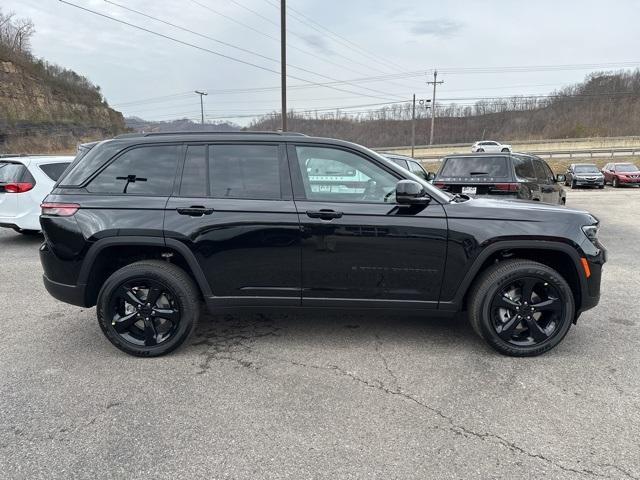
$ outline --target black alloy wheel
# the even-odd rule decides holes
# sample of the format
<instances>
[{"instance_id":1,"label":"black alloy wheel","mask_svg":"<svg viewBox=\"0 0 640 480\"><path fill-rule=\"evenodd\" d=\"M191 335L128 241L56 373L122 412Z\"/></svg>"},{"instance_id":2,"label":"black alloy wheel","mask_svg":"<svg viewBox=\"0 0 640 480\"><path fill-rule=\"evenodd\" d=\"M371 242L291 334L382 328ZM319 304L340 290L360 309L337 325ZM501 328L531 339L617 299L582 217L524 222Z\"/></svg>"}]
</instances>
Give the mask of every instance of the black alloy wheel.
<instances>
[{"instance_id":1,"label":"black alloy wheel","mask_svg":"<svg viewBox=\"0 0 640 480\"><path fill-rule=\"evenodd\" d=\"M126 341L138 346L152 347L161 344L171 338L177 331L181 315L179 306L175 300L175 294L171 289L157 281L146 279L138 279L125 282L113 293L109 306L108 315L111 319L111 325L116 334Z\"/></svg>"},{"instance_id":2,"label":"black alloy wheel","mask_svg":"<svg viewBox=\"0 0 640 480\"><path fill-rule=\"evenodd\" d=\"M97 300L97 313L99 325L107 338L119 349L129 354L137 356L159 356L171 352L185 342L196 326L200 312L200 293L193 280L184 270L173 264L157 260L145 260L126 265L112 274L103 284Z\"/></svg>"},{"instance_id":3,"label":"black alloy wheel","mask_svg":"<svg viewBox=\"0 0 640 480\"><path fill-rule=\"evenodd\" d=\"M531 276L526 276L513 281L495 293L491 302L490 312L493 329L501 339L513 345L520 346L534 346L546 341L557 332L563 317L564 308L559 291L544 279Z\"/></svg>"},{"instance_id":4,"label":"black alloy wheel","mask_svg":"<svg viewBox=\"0 0 640 480\"><path fill-rule=\"evenodd\" d=\"M512 259L499 262L486 269L475 282L469 294L468 307L469 320L475 331L493 348L503 354L513 356L533 356L541 354L553 348L561 342L571 327L575 311L575 303L573 293L567 281L555 270L541 263L524 259Z\"/></svg>"}]
</instances>

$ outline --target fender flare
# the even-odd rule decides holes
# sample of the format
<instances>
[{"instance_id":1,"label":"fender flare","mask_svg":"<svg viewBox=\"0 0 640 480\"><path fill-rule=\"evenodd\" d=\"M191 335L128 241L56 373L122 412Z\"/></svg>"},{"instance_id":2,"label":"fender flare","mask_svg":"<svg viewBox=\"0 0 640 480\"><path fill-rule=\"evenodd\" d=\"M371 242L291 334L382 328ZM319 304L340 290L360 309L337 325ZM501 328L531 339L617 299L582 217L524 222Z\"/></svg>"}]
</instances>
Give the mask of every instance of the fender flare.
<instances>
[{"instance_id":1,"label":"fender flare","mask_svg":"<svg viewBox=\"0 0 640 480\"><path fill-rule=\"evenodd\" d=\"M462 302L464 297L470 288L484 262L492 255L500 250L523 249L534 251L546 250L557 251L567 254L571 259L574 267L577 273L579 283L580 293L583 299L588 293L588 286L585 278L580 273L582 270L579 252L574 248L569 245L555 241L537 240L512 240L508 241L498 241L484 248L473 262L460 283L452 300L439 302L439 308L443 310L458 310L462 308Z\"/></svg>"},{"instance_id":2,"label":"fender flare","mask_svg":"<svg viewBox=\"0 0 640 480\"><path fill-rule=\"evenodd\" d=\"M142 247L147 246L160 247L175 251L181 255L185 260L193 273L197 284L204 296L211 296L212 294L210 286L197 260L189 248L181 242L175 239L166 239L162 237L126 236L115 236L101 239L92 244L84 258L78 278L78 284L88 284L89 277L97 256L106 248L114 246L137 246Z\"/></svg>"}]
</instances>

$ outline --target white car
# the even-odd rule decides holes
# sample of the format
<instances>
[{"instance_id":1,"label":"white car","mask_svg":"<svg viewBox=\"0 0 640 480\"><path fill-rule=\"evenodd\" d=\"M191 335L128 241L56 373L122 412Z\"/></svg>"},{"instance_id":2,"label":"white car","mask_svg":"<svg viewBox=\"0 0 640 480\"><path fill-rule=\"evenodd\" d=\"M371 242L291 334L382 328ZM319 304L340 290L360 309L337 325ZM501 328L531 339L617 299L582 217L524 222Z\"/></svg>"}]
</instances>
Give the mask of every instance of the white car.
<instances>
[{"instance_id":1,"label":"white car","mask_svg":"<svg viewBox=\"0 0 640 480\"><path fill-rule=\"evenodd\" d=\"M41 211L40 206L45 197L49 194L57 180L73 160L74 156L19 156L11 157L3 156L0 160L0 227L11 228L20 233L28 234L40 232L39 216Z\"/></svg>"},{"instance_id":2,"label":"white car","mask_svg":"<svg viewBox=\"0 0 640 480\"><path fill-rule=\"evenodd\" d=\"M494 141L488 140L476 142L472 145L471 150L473 152L511 152L512 148L511 145L504 144Z\"/></svg>"}]
</instances>

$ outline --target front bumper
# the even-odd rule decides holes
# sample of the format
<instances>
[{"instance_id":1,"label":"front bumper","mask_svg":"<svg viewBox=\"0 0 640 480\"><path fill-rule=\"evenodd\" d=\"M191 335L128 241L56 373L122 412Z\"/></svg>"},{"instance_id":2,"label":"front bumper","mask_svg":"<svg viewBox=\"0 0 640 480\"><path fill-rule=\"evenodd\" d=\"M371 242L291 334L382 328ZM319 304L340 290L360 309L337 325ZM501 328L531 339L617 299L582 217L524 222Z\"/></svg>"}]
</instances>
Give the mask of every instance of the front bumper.
<instances>
[{"instance_id":1,"label":"front bumper","mask_svg":"<svg viewBox=\"0 0 640 480\"><path fill-rule=\"evenodd\" d=\"M586 288L582 287L580 307L577 311L576 319L583 312L593 308L599 303L601 292L601 287L602 269L607 260L607 252L603 245L598 242L598 252L594 255L589 255L585 257L588 263L591 275L586 280Z\"/></svg>"},{"instance_id":2,"label":"front bumper","mask_svg":"<svg viewBox=\"0 0 640 480\"><path fill-rule=\"evenodd\" d=\"M590 180L576 177L573 182L578 186L603 186L604 184L604 178L599 178L594 180Z\"/></svg>"}]
</instances>

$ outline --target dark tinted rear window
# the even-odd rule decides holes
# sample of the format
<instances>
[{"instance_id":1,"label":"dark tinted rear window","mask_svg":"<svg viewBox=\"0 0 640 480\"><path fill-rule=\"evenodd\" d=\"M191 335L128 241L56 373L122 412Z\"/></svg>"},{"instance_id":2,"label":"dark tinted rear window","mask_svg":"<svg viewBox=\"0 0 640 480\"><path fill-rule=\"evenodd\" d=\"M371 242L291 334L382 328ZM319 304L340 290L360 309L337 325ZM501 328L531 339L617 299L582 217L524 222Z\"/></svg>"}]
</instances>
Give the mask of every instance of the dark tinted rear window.
<instances>
[{"instance_id":1,"label":"dark tinted rear window","mask_svg":"<svg viewBox=\"0 0 640 480\"><path fill-rule=\"evenodd\" d=\"M65 170L70 164L70 162L63 163L58 163L44 164L40 165L40 169L53 181L57 181Z\"/></svg>"},{"instance_id":2,"label":"dark tinted rear window","mask_svg":"<svg viewBox=\"0 0 640 480\"><path fill-rule=\"evenodd\" d=\"M176 172L177 162L177 146L157 145L137 147L127 151L118 157L92 180L87 187L88 191L94 193L121 194L131 194L157 196L163 196L171 193Z\"/></svg>"},{"instance_id":3,"label":"dark tinted rear window","mask_svg":"<svg viewBox=\"0 0 640 480\"><path fill-rule=\"evenodd\" d=\"M503 156L497 157L483 156L481 157L459 157L446 159L441 171L438 177L506 177L510 176L507 166L507 158Z\"/></svg>"},{"instance_id":4,"label":"dark tinted rear window","mask_svg":"<svg viewBox=\"0 0 640 480\"><path fill-rule=\"evenodd\" d=\"M0 161L0 183L18 182L22 179L24 172L26 169L23 164L12 162Z\"/></svg>"},{"instance_id":5,"label":"dark tinted rear window","mask_svg":"<svg viewBox=\"0 0 640 480\"><path fill-rule=\"evenodd\" d=\"M278 146L274 145L210 145L209 150L210 170L210 193L212 197L220 198L281 199L280 168Z\"/></svg>"}]
</instances>

